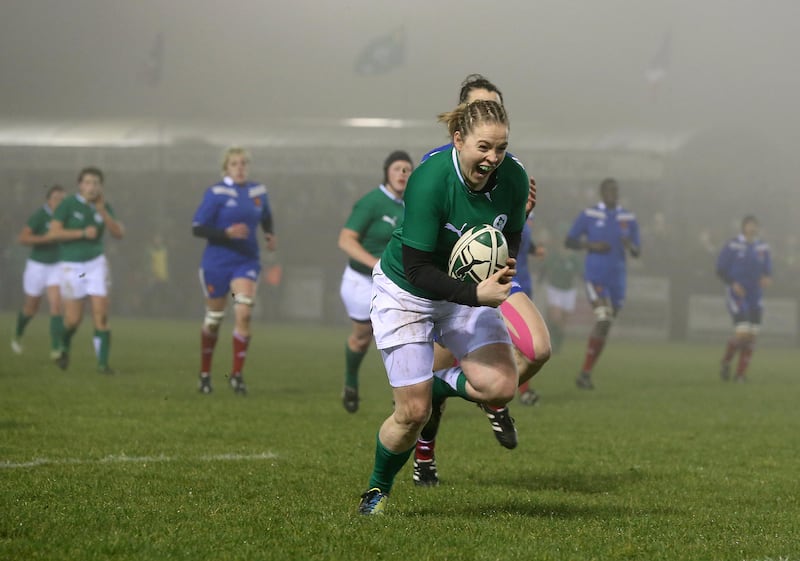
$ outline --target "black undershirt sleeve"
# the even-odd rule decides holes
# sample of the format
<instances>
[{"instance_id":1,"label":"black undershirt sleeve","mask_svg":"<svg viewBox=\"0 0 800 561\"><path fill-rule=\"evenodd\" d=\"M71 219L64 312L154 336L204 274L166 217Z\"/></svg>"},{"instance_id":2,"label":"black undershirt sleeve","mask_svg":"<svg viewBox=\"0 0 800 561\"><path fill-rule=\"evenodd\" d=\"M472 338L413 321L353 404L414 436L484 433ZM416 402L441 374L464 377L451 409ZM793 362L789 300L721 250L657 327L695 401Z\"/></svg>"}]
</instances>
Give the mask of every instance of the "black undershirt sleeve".
<instances>
[{"instance_id":1,"label":"black undershirt sleeve","mask_svg":"<svg viewBox=\"0 0 800 561\"><path fill-rule=\"evenodd\" d=\"M402 249L404 273L410 283L445 300L469 306L478 306L477 293L477 285L452 278L435 266L432 261L432 253L418 250L403 244Z\"/></svg>"},{"instance_id":2,"label":"black undershirt sleeve","mask_svg":"<svg viewBox=\"0 0 800 561\"><path fill-rule=\"evenodd\" d=\"M205 238L211 241L224 241L228 240L224 230L202 225L194 225L192 231L194 236L198 237Z\"/></svg>"},{"instance_id":3,"label":"black undershirt sleeve","mask_svg":"<svg viewBox=\"0 0 800 561\"><path fill-rule=\"evenodd\" d=\"M273 222L271 214L261 220L261 225L264 232L270 234L274 234L273 226Z\"/></svg>"},{"instance_id":4,"label":"black undershirt sleeve","mask_svg":"<svg viewBox=\"0 0 800 561\"><path fill-rule=\"evenodd\" d=\"M406 277L412 284L445 300L469 306L479 306L477 295L477 285L472 283L454 279L436 267L432 261L432 253L418 250L403 244L403 264ZM521 231L508 234L506 238L509 248L510 257L516 257L521 243Z\"/></svg>"},{"instance_id":5,"label":"black undershirt sleeve","mask_svg":"<svg viewBox=\"0 0 800 561\"><path fill-rule=\"evenodd\" d=\"M509 257L516 258L518 254L521 243L522 235L522 231L505 234L506 240L508 244L509 250Z\"/></svg>"}]
</instances>

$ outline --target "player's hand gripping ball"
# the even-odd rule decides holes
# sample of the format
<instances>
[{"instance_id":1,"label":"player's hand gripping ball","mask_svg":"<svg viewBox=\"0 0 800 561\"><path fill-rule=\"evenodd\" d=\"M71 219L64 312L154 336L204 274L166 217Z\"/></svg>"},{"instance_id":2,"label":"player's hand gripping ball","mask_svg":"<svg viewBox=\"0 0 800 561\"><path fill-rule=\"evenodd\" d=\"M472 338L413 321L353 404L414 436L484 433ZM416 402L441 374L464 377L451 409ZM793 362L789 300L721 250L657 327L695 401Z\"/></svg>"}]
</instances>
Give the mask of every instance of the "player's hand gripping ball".
<instances>
[{"instance_id":1,"label":"player's hand gripping ball","mask_svg":"<svg viewBox=\"0 0 800 561\"><path fill-rule=\"evenodd\" d=\"M502 232L490 225L486 224L473 227L466 231L458 240L452 250L448 265L448 275L456 279L479 283L506 266L509 255L507 242Z\"/></svg>"}]
</instances>

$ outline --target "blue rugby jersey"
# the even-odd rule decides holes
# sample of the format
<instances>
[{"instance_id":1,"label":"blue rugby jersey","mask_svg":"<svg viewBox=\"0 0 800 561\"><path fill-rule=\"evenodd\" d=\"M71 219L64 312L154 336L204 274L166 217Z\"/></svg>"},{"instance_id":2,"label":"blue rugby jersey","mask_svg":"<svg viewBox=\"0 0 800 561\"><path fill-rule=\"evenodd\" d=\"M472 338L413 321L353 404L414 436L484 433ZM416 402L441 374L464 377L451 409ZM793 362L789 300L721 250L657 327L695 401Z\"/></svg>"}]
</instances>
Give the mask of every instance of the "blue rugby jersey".
<instances>
[{"instance_id":1,"label":"blue rugby jersey","mask_svg":"<svg viewBox=\"0 0 800 561\"><path fill-rule=\"evenodd\" d=\"M587 242L598 242L603 241L610 244L611 249L608 253L587 252L585 260L584 274L586 279L592 281L610 281L626 274L626 251L622 240L627 236L635 247L640 247L639 225L634 214L620 206L609 210L602 201L596 205L586 209L576 218L567 235L568 239L580 240L584 236Z\"/></svg>"},{"instance_id":2,"label":"blue rugby jersey","mask_svg":"<svg viewBox=\"0 0 800 561\"><path fill-rule=\"evenodd\" d=\"M237 262L243 259L259 259L258 226L271 227L272 217L266 188L263 184L248 182L240 185L234 184L230 176L226 178L207 189L193 219L193 226L205 226L223 230L236 223L245 223L249 229L249 236L245 239L208 240L203 256L203 267L207 268L233 261Z\"/></svg>"},{"instance_id":3,"label":"blue rugby jersey","mask_svg":"<svg viewBox=\"0 0 800 561\"><path fill-rule=\"evenodd\" d=\"M772 276L772 263L770 247L767 243L757 239L749 244L744 235L740 234L726 243L721 250L717 260L716 268L717 273L724 282L729 285L736 282L743 286L747 294L747 298L759 298L762 293L760 281L763 276Z\"/></svg>"}]
</instances>

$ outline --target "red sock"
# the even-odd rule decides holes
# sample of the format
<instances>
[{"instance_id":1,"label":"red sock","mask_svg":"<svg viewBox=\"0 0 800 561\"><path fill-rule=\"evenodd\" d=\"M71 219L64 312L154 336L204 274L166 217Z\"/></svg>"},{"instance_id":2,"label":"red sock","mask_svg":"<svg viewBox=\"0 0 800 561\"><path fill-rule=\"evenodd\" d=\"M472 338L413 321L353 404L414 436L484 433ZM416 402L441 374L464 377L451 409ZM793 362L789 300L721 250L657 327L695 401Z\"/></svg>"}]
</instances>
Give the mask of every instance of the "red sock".
<instances>
[{"instance_id":1,"label":"red sock","mask_svg":"<svg viewBox=\"0 0 800 561\"><path fill-rule=\"evenodd\" d=\"M523 394L529 390L529 382L527 381L519 385L519 394Z\"/></svg>"},{"instance_id":2,"label":"red sock","mask_svg":"<svg viewBox=\"0 0 800 561\"><path fill-rule=\"evenodd\" d=\"M738 364L736 372L736 376L744 376L745 373L749 365L754 349L753 344L745 344L741 346L740 351Z\"/></svg>"},{"instance_id":3,"label":"red sock","mask_svg":"<svg viewBox=\"0 0 800 561\"><path fill-rule=\"evenodd\" d=\"M583 372L591 372L595 363L603 350L606 339L603 337L590 336L587 345L585 360L582 369Z\"/></svg>"},{"instance_id":4,"label":"red sock","mask_svg":"<svg viewBox=\"0 0 800 561\"><path fill-rule=\"evenodd\" d=\"M240 375L242 371L249 343L250 337L243 336L234 331L233 336L233 364L232 375Z\"/></svg>"},{"instance_id":5,"label":"red sock","mask_svg":"<svg viewBox=\"0 0 800 561\"><path fill-rule=\"evenodd\" d=\"M201 374L209 374L211 367L213 354L217 339L217 333L208 331L204 328L201 332Z\"/></svg>"},{"instance_id":6,"label":"red sock","mask_svg":"<svg viewBox=\"0 0 800 561\"><path fill-rule=\"evenodd\" d=\"M415 449L415 459L425 461L431 461L434 457L435 440L423 440L422 438L418 438Z\"/></svg>"},{"instance_id":7,"label":"red sock","mask_svg":"<svg viewBox=\"0 0 800 561\"><path fill-rule=\"evenodd\" d=\"M726 364L730 362L736 353L739 348L739 342L737 338L732 337L728 340L725 352L723 357L722 362Z\"/></svg>"}]
</instances>

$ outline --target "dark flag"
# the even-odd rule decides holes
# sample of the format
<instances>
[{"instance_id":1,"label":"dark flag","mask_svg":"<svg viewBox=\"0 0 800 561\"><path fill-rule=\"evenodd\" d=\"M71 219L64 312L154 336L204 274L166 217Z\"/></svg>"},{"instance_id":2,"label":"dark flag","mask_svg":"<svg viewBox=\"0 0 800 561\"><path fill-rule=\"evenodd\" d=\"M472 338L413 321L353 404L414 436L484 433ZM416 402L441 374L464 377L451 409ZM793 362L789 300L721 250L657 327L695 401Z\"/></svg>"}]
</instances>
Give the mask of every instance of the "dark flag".
<instances>
[{"instance_id":1,"label":"dark flag","mask_svg":"<svg viewBox=\"0 0 800 561\"><path fill-rule=\"evenodd\" d=\"M163 75L163 71L165 44L163 32L158 32L155 37L152 45L145 60L140 74L143 82L147 85L153 87L157 87L161 82Z\"/></svg>"},{"instance_id":2,"label":"dark flag","mask_svg":"<svg viewBox=\"0 0 800 561\"><path fill-rule=\"evenodd\" d=\"M364 47L356 59L355 64L355 73L366 76L386 73L397 67L401 66L405 61L405 32L402 27L385 35L375 38Z\"/></svg>"}]
</instances>

